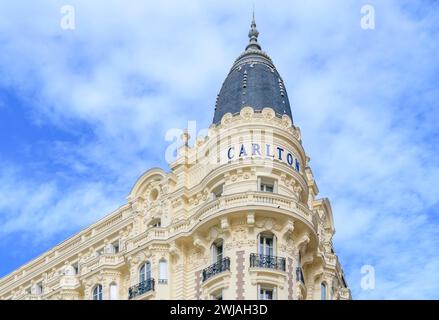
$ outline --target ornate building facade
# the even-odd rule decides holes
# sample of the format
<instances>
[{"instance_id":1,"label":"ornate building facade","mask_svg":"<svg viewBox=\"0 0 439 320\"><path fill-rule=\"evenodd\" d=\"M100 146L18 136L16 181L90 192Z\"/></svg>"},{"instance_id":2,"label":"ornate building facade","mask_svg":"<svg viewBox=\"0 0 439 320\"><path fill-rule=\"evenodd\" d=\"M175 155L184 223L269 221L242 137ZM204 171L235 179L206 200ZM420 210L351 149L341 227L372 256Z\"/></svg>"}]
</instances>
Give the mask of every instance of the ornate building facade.
<instances>
[{"instance_id":1,"label":"ornate building facade","mask_svg":"<svg viewBox=\"0 0 439 320\"><path fill-rule=\"evenodd\" d=\"M213 122L206 137L198 137L193 146L189 146L189 136L186 132L182 137L183 142L176 159L170 166L169 173L157 168L147 171L134 185L124 206L33 260L0 280L0 299L239 299L317 299L342 300L351 298L339 260L333 249L332 240L335 230L329 199L317 199L318 189L309 165L309 160L302 146L300 129L294 125L287 93L282 79L269 56L260 49L256 25L253 19L246 49L235 61L218 95Z\"/></svg>"}]
</instances>

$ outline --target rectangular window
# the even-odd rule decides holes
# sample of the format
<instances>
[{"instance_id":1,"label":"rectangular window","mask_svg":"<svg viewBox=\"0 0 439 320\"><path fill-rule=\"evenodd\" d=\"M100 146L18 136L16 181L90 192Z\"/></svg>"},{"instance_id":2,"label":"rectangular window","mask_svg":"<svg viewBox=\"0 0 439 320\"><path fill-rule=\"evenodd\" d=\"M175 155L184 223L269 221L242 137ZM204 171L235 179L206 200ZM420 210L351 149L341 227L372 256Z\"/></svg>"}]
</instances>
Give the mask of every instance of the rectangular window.
<instances>
[{"instance_id":1,"label":"rectangular window","mask_svg":"<svg viewBox=\"0 0 439 320\"><path fill-rule=\"evenodd\" d=\"M167 262L163 260L159 262L159 282L162 283L167 283L168 275L168 269Z\"/></svg>"},{"instance_id":2,"label":"rectangular window","mask_svg":"<svg viewBox=\"0 0 439 320\"><path fill-rule=\"evenodd\" d=\"M274 188L274 186L272 185L267 184L263 183L261 185L261 191L266 192L273 192Z\"/></svg>"},{"instance_id":3,"label":"rectangular window","mask_svg":"<svg viewBox=\"0 0 439 320\"><path fill-rule=\"evenodd\" d=\"M117 253L115 254L119 253L119 241L117 241L112 244L114 249L114 253Z\"/></svg>"},{"instance_id":4,"label":"rectangular window","mask_svg":"<svg viewBox=\"0 0 439 320\"><path fill-rule=\"evenodd\" d=\"M258 190L262 192L271 192L269 193L277 192L277 183L275 179L268 178L262 177L263 178L258 178Z\"/></svg>"},{"instance_id":5,"label":"rectangular window","mask_svg":"<svg viewBox=\"0 0 439 320\"><path fill-rule=\"evenodd\" d=\"M274 254L274 239L273 235L268 235L262 234L260 235L259 248L259 253L260 255L273 256Z\"/></svg>"},{"instance_id":6,"label":"rectangular window","mask_svg":"<svg viewBox=\"0 0 439 320\"><path fill-rule=\"evenodd\" d=\"M274 300L274 288L260 287L259 294L259 300Z\"/></svg>"},{"instance_id":7,"label":"rectangular window","mask_svg":"<svg viewBox=\"0 0 439 320\"><path fill-rule=\"evenodd\" d=\"M221 241L214 245L214 263L216 262L220 262L223 258L223 242Z\"/></svg>"},{"instance_id":8,"label":"rectangular window","mask_svg":"<svg viewBox=\"0 0 439 320\"><path fill-rule=\"evenodd\" d=\"M118 300L118 288L116 284L111 284L110 287L110 300Z\"/></svg>"}]
</instances>

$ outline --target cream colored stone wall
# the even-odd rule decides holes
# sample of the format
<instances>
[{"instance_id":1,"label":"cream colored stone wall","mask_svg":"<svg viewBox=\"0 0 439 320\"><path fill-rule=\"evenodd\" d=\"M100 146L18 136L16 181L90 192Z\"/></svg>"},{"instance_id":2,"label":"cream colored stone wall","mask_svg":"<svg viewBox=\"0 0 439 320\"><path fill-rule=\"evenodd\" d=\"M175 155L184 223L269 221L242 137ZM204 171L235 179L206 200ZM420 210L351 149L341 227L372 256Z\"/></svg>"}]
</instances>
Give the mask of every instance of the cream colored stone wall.
<instances>
[{"instance_id":1,"label":"cream colored stone wall","mask_svg":"<svg viewBox=\"0 0 439 320\"><path fill-rule=\"evenodd\" d=\"M335 231L329 200L316 198L318 190L301 143L300 130L293 126L289 116L275 117L273 109L267 108L256 114L251 107L246 107L237 115L226 114L219 125L210 127L208 137L198 137L193 147L184 145L179 151L177 160L170 165L171 171L167 173L160 169L151 169L140 178L131 191L126 205L0 280L0 299L92 299L94 287L101 284L103 299L110 299L110 286L118 299L128 299L129 288L139 284L139 269L148 260L151 266L151 276L155 281L154 288L132 299L209 299L221 290L223 299L257 299L260 286L274 290L275 299L321 299L321 282L326 283L327 299L351 299L350 292L345 286L343 272L337 257L333 252L332 237ZM256 156L229 161L225 156L231 146L253 142L280 146L292 152L301 164L299 172L285 162ZM285 260L285 268L250 267L250 254L258 254L258 235L267 231L275 236L275 256ZM222 239L224 246L223 256L230 259L230 268L203 281L201 272L212 264L211 245L218 239ZM268 179L274 182L274 192L263 192L258 189L260 180ZM167 262L167 279L159 279L159 261ZM223 184L223 194L216 198L211 193ZM300 267L305 281L299 281L296 270ZM115 243L118 247L118 253L112 248ZM160 220L160 226L154 225Z\"/></svg>"}]
</instances>

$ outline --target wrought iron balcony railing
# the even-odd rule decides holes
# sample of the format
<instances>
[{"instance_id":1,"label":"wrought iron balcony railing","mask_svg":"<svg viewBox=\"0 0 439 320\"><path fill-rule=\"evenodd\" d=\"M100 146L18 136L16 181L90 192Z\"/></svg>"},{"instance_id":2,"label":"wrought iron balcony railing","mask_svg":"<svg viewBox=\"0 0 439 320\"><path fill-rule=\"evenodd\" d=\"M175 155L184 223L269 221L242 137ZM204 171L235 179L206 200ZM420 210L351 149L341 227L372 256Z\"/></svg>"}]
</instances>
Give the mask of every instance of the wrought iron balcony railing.
<instances>
[{"instance_id":1,"label":"wrought iron balcony railing","mask_svg":"<svg viewBox=\"0 0 439 320\"><path fill-rule=\"evenodd\" d=\"M150 291L154 291L155 280L152 278L144 281L134 286L130 287L128 291L129 299L132 299L145 293Z\"/></svg>"},{"instance_id":2,"label":"wrought iron balcony railing","mask_svg":"<svg viewBox=\"0 0 439 320\"><path fill-rule=\"evenodd\" d=\"M230 270L230 259L227 257L219 261L204 269L202 273L203 277L203 282L215 275L221 273L225 271Z\"/></svg>"},{"instance_id":3,"label":"wrought iron balcony railing","mask_svg":"<svg viewBox=\"0 0 439 320\"><path fill-rule=\"evenodd\" d=\"M303 271L301 267L297 267L296 270L296 281L301 282L304 284L305 283L303 273Z\"/></svg>"},{"instance_id":4,"label":"wrought iron balcony railing","mask_svg":"<svg viewBox=\"0 0 439 320\"><path fill-rule=\"evenodd\" d=\"M287 270L286 269L286 260L285 258L268 255L255 254L253 253L251 254L250 255L250 267L265 268L273 269L283 271Z\"/></svg>"}]
</instances>

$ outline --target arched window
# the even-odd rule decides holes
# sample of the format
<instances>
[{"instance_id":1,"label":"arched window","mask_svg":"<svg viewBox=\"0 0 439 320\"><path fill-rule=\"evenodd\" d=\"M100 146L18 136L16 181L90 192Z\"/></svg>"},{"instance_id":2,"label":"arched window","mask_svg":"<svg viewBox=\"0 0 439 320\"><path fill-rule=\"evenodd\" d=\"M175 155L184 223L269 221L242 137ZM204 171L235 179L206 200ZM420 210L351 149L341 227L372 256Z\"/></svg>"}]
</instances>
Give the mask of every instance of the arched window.
<instances>
[{"instance_id":1,"label":"arched window","mask_svg":"<svg viewBox=\"0 0 439 320\"><path fill-rule=\"evenodd\" d=\"M214 241L211 247L212 257L212 263L216 263L222 261L223 259L223 241L222 239L218 239Z\"/></svg>"},{"instance_id":2,"label":"arched window","mask_svg":"<svg viewBox=\"0 0 439 320\"><path fill-rule=\"evenodd\" d=\"M326 284L327 283L323 282L321 284L321 300L326 300Z\"/></svg>"},{"instance_id":3,"label":"arched window","mask_svg":"<svg viewBox=\"0 0 439 320\"><path fill-rule=\"evenodd\" d=\"M152 222L149 223L149 227L154 227L156 228L161 227L161 220L160 218L156 218L150 221Z\"/></svg>"},{"instance_id":4,"label":"arched window","mask_svg":"<svg viewBox=\"0 0 439 320\"><path fill-rule=\"evenodd\" d=\"M159 283L166 284L168 279L168 270L167 261L165 260L161 260L159 263Z\"/></svg>"},{"instance_id":5,"label":"arched window","mask_svg":"<svg viewBox=\"0 0 439 320\"><path fill-rule=\"evenodd\" d=\"M259 239L258 243L259 243L258 251L259 255L272 256L276 255L275 254L276 248L276 239L273 233L269 232L264 232L259 234Z\"/></svg>"},{"instance_id":6,"label":"arched window","mask_svg":"<svg viewBox=\"0 0 439 320\"><path fill-rule=\"evenodd\" d=\"M97 284L93 291L93 300L102 300L102 285L98 284L98 286Z\"/></svg>"},{"instance_id":7,"label":"arched window","mask_svg":"<svg viewBox=\"0 0 439 320\"><path fill-rule=\"evenodd\" d=\"M112 283L111 285L110 283L110 300L118 300L118 287L116 283Z\"/></svg>"},{"instance_id":8,"label":"arched window","mask_svg":"<svg viewBox=\"0 0 439 320\"><path fill-rule=\"evenodd\" d=\"M139 276L139 283L146 282L144 281L149 281L151 278L151 265L149 261L148 261L144 263L140 269Z\"/></svg>"}]
</instances>

